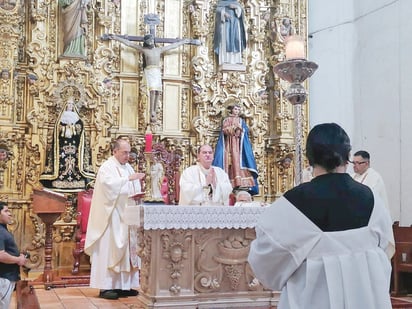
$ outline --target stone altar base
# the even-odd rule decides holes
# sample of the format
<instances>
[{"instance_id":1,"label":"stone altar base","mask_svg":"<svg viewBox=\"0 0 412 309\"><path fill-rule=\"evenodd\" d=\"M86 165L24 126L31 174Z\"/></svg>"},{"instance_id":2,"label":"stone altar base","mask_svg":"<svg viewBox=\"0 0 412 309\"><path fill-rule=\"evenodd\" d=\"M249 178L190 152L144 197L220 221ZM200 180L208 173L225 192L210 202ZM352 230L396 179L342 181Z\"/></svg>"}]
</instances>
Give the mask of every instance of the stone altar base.
<instances>
[{"instance_id":1,"label":"stone altar base","mask_svg":"<svg viewBox=\"0 0 412 309\"><path fill-rule=\"evenodd\" d=\"M263 208L257 207L236 207L202 206L142 206L140 211L142 218L142 225L139 229L139 247L138 252L141 259L140 286L140 294L137 299L138 303L146 308L247 308L255 307L270 308L276 306L279 298L279 293L264 289L256 279L247 262L247 258L251 242L255 237L254 225Z\"/></svg>"}]
</instances>

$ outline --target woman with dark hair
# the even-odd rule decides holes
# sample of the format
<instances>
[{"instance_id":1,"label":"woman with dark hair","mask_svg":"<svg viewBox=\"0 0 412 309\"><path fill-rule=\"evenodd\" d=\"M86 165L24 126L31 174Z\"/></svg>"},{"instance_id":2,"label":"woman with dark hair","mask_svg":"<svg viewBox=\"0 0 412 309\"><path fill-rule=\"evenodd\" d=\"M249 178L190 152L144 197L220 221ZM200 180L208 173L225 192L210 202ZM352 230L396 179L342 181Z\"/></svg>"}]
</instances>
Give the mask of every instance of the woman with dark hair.
<instances>
[{"instance_id":1,"label":"woman with dark hair","mask_svg":"<svg viewBox=\"0 0 412 309\"><path fill-rule=\"evenodd\" d=\"M282 292L278 309L293 308L354 308L391 308L389 292L391 269L390 259L394 252L394 243L391 218L381 199L373 194L369 188L355 181L346 172L351 147L349 138L344 130L335 123L315 125L307 137L306 154L313 169L313 179L290 190L263 213L256 226L256 238L251 245L248 261L257 278L265 287Z\"/></svg>"}]
</instances>

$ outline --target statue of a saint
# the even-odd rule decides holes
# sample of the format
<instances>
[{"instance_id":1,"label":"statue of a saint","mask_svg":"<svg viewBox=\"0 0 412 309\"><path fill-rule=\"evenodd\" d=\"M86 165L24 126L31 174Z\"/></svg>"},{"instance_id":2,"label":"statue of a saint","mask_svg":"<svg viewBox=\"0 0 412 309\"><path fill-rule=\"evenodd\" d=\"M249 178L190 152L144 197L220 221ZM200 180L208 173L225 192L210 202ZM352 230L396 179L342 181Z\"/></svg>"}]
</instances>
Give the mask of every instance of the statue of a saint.
<instances>
[{"instance_id":1,"label":"statue of a saint","mask_svg":"<svg viewBox=\"0 0 412 309\"><path fill-rule=\"evenodd\" d=\"M85 189L88 182L95 177L92 166L90 153L85 151L85 135L83 122L80 118L75 103L74 97L68 97L65 107L61 113L54 129L52 146L47 151L46 163L44 172L40 177L40 181L45 187L55 189L56 191L69 192L73 192Z\"/></svg>"},{"instance_id":2,"label":"statue of a saint","mask_svg":"<svg viewBox=\"0 0 412 309\"><path fill-rule=\"evenodd\" d=\"M245 20L244 11L240 3L236 0L219 0L217 4L215 19L214 47L214 51L218 57L219 66L225 63L234 64L242 64L242 53L246 48L247 41L245 27Z\"/></svg>"},{"instance_id":3,"label":"statue of a saint","mask_svg":"<svg viewBox=\"0 0 412 309\"><path fill-rule=\"evenodd\" d=\"M228 108L229 114L223 121L221 131L215 150L213 165L220 167L225 170L231 180L232 186L235 190L244 190L253 195L258 193L258 186L257 179L258 175L256 162L248 134L249 130L244 119L240 115L241 107L238 105L230 105Z\"/></svg>"},{"instance_id":4,"label":"statue of a saint","mask_svg":"<svg viewBox=\"0 0 412 309\"><path fill-rule=\"evenodd\" d=\"M151 173L152 199L155 200L163 200L163 197L161 192L161 188L163 180L164 172L163 165L159 162L155 160L154 163L151 168Z\"/></svg>"},{"instance_id":5,"label":"statue of a saint","mask_svg":"<svg viewBox=\"0 0 412 309\"><path fill-rule=\"evenodd\" d=\"M59 0L58 3L61 8L63 24L62 23L64 47L63 56L68 57L77 57L84 58L86 55L86 49L85 36L87 28L87 23L86 6L90 0Z\"/></svg>"}]
</instances>

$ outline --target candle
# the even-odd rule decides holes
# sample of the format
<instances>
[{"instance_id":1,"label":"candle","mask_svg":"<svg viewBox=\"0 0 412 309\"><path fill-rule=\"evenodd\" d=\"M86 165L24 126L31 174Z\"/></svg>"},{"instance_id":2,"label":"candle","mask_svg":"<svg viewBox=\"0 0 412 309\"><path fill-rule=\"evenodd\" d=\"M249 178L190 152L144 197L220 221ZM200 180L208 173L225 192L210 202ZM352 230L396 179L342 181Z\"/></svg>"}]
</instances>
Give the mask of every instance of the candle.
<instances>
[{"instance_id":1,"label":"candle","mask_svg":"<svg viewBox=\"0 0 412 309\"><path fill-rule=\"evenodd\" d=\"M293 59L305 59L305 50L304 41L302 37L298 36L291 36L289 37L288 37L285 44L285 48L286 60Z\"/></svg>"},{"instance_id":2,"label":"candle","mask_svg":"<svg viewBox=\"0 0 412 309\"><path fill-rule=\"evenodd\" d=\"M153 135L149 128L146 132L145 137L145 150L143 151L147 152L151 152L152 151L152 147Z\"/></svg>"}]
</instances>

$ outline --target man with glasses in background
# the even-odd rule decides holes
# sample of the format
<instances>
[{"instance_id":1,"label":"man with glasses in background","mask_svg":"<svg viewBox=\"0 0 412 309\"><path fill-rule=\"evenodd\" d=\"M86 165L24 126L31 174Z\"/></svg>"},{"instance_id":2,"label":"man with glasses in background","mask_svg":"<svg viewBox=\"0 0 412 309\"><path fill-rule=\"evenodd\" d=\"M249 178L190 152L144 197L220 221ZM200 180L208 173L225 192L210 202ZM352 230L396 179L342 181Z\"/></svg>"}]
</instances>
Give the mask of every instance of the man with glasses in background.
<instances>
[{"instance_id":1,"label":"man with glasses in background","mask_svg":"<svg viewBox=\"0 0 412 309\"><path fill-rule=\"evenodd\" d=\"M361 150L354 154L352 163L354 172L352 175L353 179L361 183L370 187L377 195L381 197L386 207L389 209L388 201L384 182L380 174L372 168L370 166L370 155L367 151Z\"/></svg>"}]
</instances>

